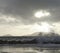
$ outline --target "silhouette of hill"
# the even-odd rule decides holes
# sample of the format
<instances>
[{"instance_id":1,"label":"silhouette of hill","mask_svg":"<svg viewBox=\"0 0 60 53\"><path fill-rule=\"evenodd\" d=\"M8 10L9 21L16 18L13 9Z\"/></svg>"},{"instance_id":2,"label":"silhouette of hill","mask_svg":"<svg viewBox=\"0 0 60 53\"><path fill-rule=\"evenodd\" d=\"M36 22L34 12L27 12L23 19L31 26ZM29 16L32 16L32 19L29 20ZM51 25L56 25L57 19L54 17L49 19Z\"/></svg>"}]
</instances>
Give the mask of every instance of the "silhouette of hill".
<instances>
[{"instance_id":1,"label":"silhouette of hill","mask_svg":"<svg viewBox=\"0 0 60 53\"><path fill-rule=\"evenodd\" d=\"M53 32L51 33L47 33L37 32L30 35L31 36L60 36L60 35Z\"/></svg>"},{"instance_id":2,"label":"silhouette of hill","mask_svg":"<svg viewBox=\"0 0 60 53\"><path fill-rule=\"evenodd\" d=\"M52 32L53 33L47 33L37 32L35 33L22 36L14 35L16 36L9 34L1 35L4 37L29 37L40 36L60 36L60 35Z\"/></svg>"}]
</instances>

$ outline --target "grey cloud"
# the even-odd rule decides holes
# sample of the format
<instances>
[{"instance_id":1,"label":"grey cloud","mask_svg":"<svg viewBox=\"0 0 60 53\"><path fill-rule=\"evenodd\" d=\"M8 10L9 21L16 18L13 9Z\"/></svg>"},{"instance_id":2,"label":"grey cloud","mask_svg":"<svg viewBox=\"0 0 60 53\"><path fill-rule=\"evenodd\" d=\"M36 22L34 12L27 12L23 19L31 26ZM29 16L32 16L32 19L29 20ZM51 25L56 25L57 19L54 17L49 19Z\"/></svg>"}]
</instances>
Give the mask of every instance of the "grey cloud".
<instances>
[{"instance_id":1,"label":"grey cloud","mask_svg":"<svg viewBox=\"0 0 60 53\"><path fill-rule=\"evenodd\" d=\"M1 13L5 15L9 15L18 16L22 16L20 17L16 17L17 19L22 20L23 23L27 24L36 22L41 21L47 21L48 20L53 22L60 21L59 18L60 20L59 16L60 18L60 11L59 13L60 9L60 0L0 0L0 13ZM52 15L51 18L45 18L47 19L43 18L45 19L41 18L43 19L38 19L34 17L33 16L33 11L35 10L36 11L40 9L45 10L49 9L49 11L51 14ZM57 9L55 11L51 9ZM58 9L59 9L59 10L58 11ZM57 18L58 18L58 19L57 20Z\"/></svg>"}]
</instances>

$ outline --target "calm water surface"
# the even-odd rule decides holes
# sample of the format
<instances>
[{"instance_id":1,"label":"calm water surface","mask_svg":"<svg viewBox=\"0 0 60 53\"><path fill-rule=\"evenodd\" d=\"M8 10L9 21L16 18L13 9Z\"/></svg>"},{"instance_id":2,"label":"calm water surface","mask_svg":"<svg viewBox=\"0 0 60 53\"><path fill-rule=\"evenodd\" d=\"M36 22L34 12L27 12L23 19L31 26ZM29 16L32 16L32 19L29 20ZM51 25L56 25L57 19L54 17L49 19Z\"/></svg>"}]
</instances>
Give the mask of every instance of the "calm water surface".
<instances>
[{"instance_id":1,"label":"calm water surface","mask_svg":"<svg viewBox=\"0 0 60 53\"><path fill-rule=\"evenodd\" d=\"M41 50L38 48L33 48L27 47L29 48L24 47L26 48L22 47L17 47L7 46L3 46L1 47L0 48L0 53L60 53L60 50Z\"/></svg>"}]
</instances>

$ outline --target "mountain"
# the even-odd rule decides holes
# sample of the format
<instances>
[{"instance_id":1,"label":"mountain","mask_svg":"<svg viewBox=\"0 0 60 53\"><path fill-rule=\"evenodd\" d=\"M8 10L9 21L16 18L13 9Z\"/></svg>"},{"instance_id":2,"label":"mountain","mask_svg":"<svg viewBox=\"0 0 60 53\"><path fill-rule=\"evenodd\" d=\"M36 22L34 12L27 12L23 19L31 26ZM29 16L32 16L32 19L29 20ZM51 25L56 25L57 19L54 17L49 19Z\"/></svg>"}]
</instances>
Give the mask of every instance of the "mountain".
<instances>
[{"instance_id":1,"label":"mountain","mask_svg":"<svg viewBox=\"0 0 60 53\"><path fill-rule=\"evenodd\" d=\"M60 35L53 32L49 33L47 33L38 32L28 35L31 36L60 36Z\"/></svg>"}]
</instances>

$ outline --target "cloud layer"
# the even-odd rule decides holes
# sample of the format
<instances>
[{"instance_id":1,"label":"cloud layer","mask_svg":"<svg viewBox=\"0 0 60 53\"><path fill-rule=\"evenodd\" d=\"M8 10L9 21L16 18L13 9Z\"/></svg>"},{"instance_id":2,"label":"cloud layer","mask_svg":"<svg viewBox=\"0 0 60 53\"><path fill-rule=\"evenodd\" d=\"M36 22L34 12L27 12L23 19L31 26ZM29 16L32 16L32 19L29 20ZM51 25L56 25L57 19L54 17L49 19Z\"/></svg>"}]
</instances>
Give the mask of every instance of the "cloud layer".
<instances>
[{"instance_id":1,"label":"cloud layer","mask_svg":"<svg viewBox=\"0 0 60 53\"><path fill-rule=\"evenodd\" d=\"M60 0L0 0L0 13L1 13L8 16L8 15L19 16L21 17L14 17L20 20L23 20L21 21L25 24L31 24L36 22L37 21L37 22L40 21L47 21L47 20L51 22L56 22L60 21ZM51 17L46 17L46 19L45 19L41 18L43 19L38 19L37 17L37 19L34 17L34 13L37 11L39 11L40 10L45 10L50 12L51 13Z\"/></svg>"},{"instance_id":2,"label":"cloud layer","mask_svg":"<svg viewBox=\"0 0 60 53\"><path fill-rule=\"evenodd\" d=\"M28 33L30 33L31 32L32 33L32 31L34 32L33 30L32 31L29 31L29 30L31 30L31 27L35 28L33 26L36 26L34 25L35 23L47 22L47 23L51 23L51 25L54 25L54 30L55 32L60 33L60 29L59 29L60 27L59 26L60 26L60 0L0 0L0 26L2 26L2 25L6 27L0 27L0 29L2 29L2 31L3 33L0 34L4 34L6 30L7 31L6 33L8 32L9 33L11 32L11 34L17 32L18 34L23 34L24 32L29 31ZM43 18L37 18L34 16L35 12L43 10L42 11L45 11L50 13L50 16L45 16ZM10 26L5 26L6 24ZM21 28L23 28L21 33ZM17 27L17 23L19 27ZM14 28L14 26L18 28ZM12 25L14 25L13 27ZM29 25L29 27L27 27ZM10 32L8 32L9 30ZM23 26L22 26L23 25ZM22 27L21 26L22 26ZM21 27L21 28L20 27ZM25 28L24 28L25 27ZM12 30L12 31L11 30ZM27 33L26 34L27 34Z\"/></svg>"}]
</instances>

